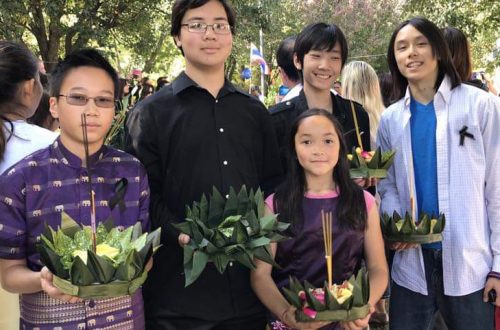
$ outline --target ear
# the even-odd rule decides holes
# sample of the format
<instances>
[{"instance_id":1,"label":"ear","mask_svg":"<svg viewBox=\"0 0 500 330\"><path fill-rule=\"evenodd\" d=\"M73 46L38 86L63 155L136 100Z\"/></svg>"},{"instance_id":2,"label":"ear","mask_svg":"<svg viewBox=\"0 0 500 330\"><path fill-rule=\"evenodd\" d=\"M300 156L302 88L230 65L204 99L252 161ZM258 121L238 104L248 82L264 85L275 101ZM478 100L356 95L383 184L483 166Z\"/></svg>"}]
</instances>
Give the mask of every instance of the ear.
<instances>
[{"instance_id":1,"label":"ear","mask_svg":"<svg viewBox=\"0 0 500 330\"><path fill-rule=\"evenodd\" d=\"M34 94L35 90L35 84L36 82L34 78L27 80L22 83L23 84L22 86L23 96L25 96L29 97Z\"/></svg>"},{"instance_id":2,"label":"ear","mask_svg":"<svg viewBox=\"0 0 500 330\"><path fill-rule=\"evenodd\" d=\"M52 117L57 119L59 118L58 111L58 102L56 97L50 97L49 100L49 109L52 116Z\"/></svg>"},{"instance_id":3,"label":"ear","mask_svg":"<svg viewBox=\"0 0 500 330\"><path fill-rule=\"evenodd\" d=\"M174 36L174 40L177 47L182 47L182 46L179 36L177 35L178 36Z\"/></svg>"},{"instance_id":4,"label":"ear","mask_svg":"<svg viewBox=\"0 0 500 330\"><path fill-rule=\"evenodd\" d=\"M293 61L295 66L297 70L302 70L302 65L299 60L295 52L293 56Z\"/></svg>"}]
</instances>

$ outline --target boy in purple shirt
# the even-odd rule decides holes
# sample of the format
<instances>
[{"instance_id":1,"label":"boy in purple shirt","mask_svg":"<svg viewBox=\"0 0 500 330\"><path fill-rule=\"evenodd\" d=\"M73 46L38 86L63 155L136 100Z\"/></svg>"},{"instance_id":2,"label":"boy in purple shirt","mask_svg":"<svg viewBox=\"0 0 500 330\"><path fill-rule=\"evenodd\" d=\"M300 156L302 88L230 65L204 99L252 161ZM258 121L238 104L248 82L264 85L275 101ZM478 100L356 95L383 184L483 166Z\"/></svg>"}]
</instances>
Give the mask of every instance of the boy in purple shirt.
<instances>
[{"instance_id":1,"label":"boy in purple shirt","mask_svg":"<svg viewBox=\"0 0 500 330\"><path fill-rule=\"evenodd\" d=\"M121 151L102 145L112 123L118 86L118 77L116 71L97 51L88 49L71 54L57 66L51 77L51 89L50 108L52 115L59 120L61 131L60 137L50 146L32 154L10 168L0 178L0 273L4 290L21 294L21 329L91 329L109 327L124 329L144 329L144 319L142 293L138 289L133 295L107 299L85 300L64 294L52 284L52 273L42 265L35 247L39 236L46 223L56 229L60 223L62 210L84 225L90 225L89 171L95 193L96 221L103 221L111 216L117 226L129 227L140 221L144 230L148 229L149 188L145 170L137 159ZM114 204L115 184L122 179L126 180L127 186L122 203ZM89 162L85 163L81 115L85 114L89 148Z\"/></svg>"}]
</instances>

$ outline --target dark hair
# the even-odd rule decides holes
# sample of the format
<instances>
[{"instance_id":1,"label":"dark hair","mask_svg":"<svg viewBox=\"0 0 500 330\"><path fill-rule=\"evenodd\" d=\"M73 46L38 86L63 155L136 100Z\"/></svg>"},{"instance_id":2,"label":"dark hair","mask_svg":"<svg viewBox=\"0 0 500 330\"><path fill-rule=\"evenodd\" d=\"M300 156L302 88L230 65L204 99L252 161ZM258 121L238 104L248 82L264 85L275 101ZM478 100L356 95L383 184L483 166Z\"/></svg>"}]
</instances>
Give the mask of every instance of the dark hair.
<instances>
[{"instance_id":1,"label":"dark hair","mask_svg":"<svg viewBox=\"0 0 500 330\"><path fill-rule=\"evenodd\" d=\"M467 81L471 79L472 71L472 62L470 48L467 38L464 33L460 30L456 28L452 27L447 27L442 29L443 34L447 44L455 67L462 81Z\"/></svg>"},{"instance_id":2,"label":"dark hair","mask_svg":"<svg viewBox=\"0 0 500 330\"><path fill-rule=\"evenodd\" d=\"M180 35L182 21L185 15L188 10L197 8L202 6L212 0L176 0L174 4L172 9L171 20L171 28L170 33L172 37L176 37ZM235 13L232 7L228 4L226 0L218 0L224 8L227 16L228 22L231 27L231 30L234 35L235 29L236 17ZM181 51L183 54L182 47L178 47Z\"/></svg>"},{"instance_id":3,"label":"dark hair","mask_svg":"<svg viewBox=\"0 0 500 330\"><path fill-rule=\"evenodd\" d=\"M156 91L158 91L163 87L169 83L168 78L163 76L157 79L157 84Z\"/></svg>"},{"instance_id":4,"label":"dark hair","mask_svg":"<svg viewBox=\"0 0 500 330\"><path fill-rule=\"evenodd\" d=\"M27 122L53 131L53 125L56 120L50 113L49 96L48 92L44 91L41 98L40 102L33 116L27 119Z\"/></svg>"},{"instance_id":5,"label":"dark hair","mask_svg":"<svg viewBox=\"0 0 500 330\"><path fill-rule=\"evenodd\" d=\"M434 23L423 17L415 17L401 23L395 30L392 35L390 41L387 54L389 68L392 74L394 95L396 100L401 99L405 94L408 83L407 79L400 73L394 53L395 40L399 31L407 25L411 25L426 37L429 42L432 49L433 56L437 59L438 65L438 76L434 88L437 91L445 75L450 77L452 89L458 86L462 82L453 64L448 47L443 47L446 43L441 31Z\"/></svg>"},{"instance_id":6,"label":"dark hair","mask_svg":"<svg viewBox=\"0 0 500 330\"><path fill-rule=\"evenodd\" d=\"M304 57L310 50L320 50L331 51L338 42L340 46L342 67L345 65L348 55L348 48L346 39L341 29L336 24L315 23L314 24L308 25L296 38L294 49L294 53L297 57L298 61L303 65ZM299 75L302 76L302 71L299 69Z\"/></svg>"},{"instance_id":7,"label":"dark hair","mask_svg":"<svg viewBox=\"0 0 500 330\"><path fill-rule=\"evenodd\" d=\"M17 98L20 86L20 83L32 79L36 79L38 71L38 61L28 48L23 45L4 40L0 40L0 161L2 160L5 152L7 142L14 133L14 127L11 121L5 115L11 113L13 108L11 105L18 102ZM6 136L3 129L6 123L10 126L9 132L9 136Z\"/></svg>"},{"instance_id":8,"label":"dark hair","mask_svg":"<svg viewBox=\"0 0 500 330\"><path fill-rule=\"evenodd\" d=\"M114 97L117 98L119 94L119 78L117 73L110 63L105 59L101 53L94 49L81 49L70 54L57 64L54 70L50 75L50 96L56 97L60 94L60 90L64 80L70 71L76 68L83 67L92 67L104 70L109 76L113 82L114 86Z\"/></svg>"},{"instance_id":9,"label":"dark hair","mask_svg":"<svg viewBox=\"0 0 500 330\"><path fill-rule=\"evenodd\" d=\"M340 146L339 150L338 161L333 172L333 179L339 192L339 199L335 215L342 227L346 228L361 229L365 228L367 213L365 205L363 190L359 186L354 183L349 174L349 165L347 157L347 147L343 135L341 125L334 116L327 111L322 109L310 109L300 114L295 120L287 137L288 143L287 165L288 170L284 181L277 189L274 198L274 211L279 214L280 220L292 223L291 233L297 235L303 227L303 210L302 205L304 194L306 191L306 181L304 171L298 160L295 147L295 137L300 125L305 118L316 116L321 116L325 117L332 122L339 140Z\"/></svg>"},{"instance_id":10,"label":"dark hair","mask_svg":"<svg viewBox=\"0 0 500 330\"><path fill-rule=\"evenodd\" d=\"M384 105L386 108L390 106L395 101L394 98L393 85L392 76L390 72L385 72L387 73L382 73L378 74L378 79L381 93Z\"/></svg>"},{"instance_id":11,"label":"dark hair","mask_svg":"<svg viewBox=\"0 0 500 330\"><path fill-rule=\"evenodd\" d=\"M277 64L280 68L284 70L285 74L293 81L299 81L300 77L294 64L293 58L295 41L297 36L292 36L283 40L280 44L276 53Z\"/></svg>"}]
</instances>

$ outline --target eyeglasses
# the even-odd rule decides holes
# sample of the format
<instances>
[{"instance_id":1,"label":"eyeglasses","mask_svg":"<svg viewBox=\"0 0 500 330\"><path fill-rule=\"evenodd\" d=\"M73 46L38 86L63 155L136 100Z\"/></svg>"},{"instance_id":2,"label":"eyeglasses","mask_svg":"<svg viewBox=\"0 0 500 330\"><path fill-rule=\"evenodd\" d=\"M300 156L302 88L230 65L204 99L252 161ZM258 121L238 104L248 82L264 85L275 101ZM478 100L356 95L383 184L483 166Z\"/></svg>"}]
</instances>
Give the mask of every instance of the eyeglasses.
<instances>
[{"instance_id":1,"label":"eyeglasses","mask_svg":"<svg viewBox=\"0 0 500 330\"><path fill-rule=\"evenodd\" d=\"M232 26L227 23L219 23L209 24L198 22L193 22L191 23L181 24L181 26L187 26L189 32L198 33L206 33L208 27L211 27L216 34L227 34L231 33L231 27Z\"/></svg>"},{"instance_id":2,"label":"eyeglasses","mask_svg":"<svg viewBox=\"0 0 500 330\"><path fill-rule=\"evenodd\" d=\"M115 100L112 98L103 96L89 97L85 95L79 94L71 94L67 95L59 94L58 97L65 97L68 104L73 105L79 106L83 106L88 103L89 99L93 99L94 103L97 107L104 108L115 108Z\"/></svg>"}]
</instances>

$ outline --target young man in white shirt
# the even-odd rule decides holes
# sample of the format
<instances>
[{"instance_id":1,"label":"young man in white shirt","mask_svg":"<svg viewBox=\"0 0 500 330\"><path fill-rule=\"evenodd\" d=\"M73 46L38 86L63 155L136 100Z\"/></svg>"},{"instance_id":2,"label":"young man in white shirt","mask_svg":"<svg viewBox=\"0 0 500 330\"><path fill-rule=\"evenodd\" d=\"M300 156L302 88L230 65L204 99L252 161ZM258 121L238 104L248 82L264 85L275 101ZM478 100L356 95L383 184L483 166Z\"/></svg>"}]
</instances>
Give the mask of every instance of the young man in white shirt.
<instances>
[{"instance_id":1,"label":"young man in white shirt","mask_svg":"<svg viewBox=\"0 0 500 330\"><path fill-rule=\"evenodd\" d=\"M500 291L500 137L497 133L500 126L500 101L479 89L462 84L455 69L441 32L436 25L424 18L418 17L404 22L393 32L388 51L388 61L399 100L384 112L379 128L377 140L383 150L397 149L395 161L387 177L378 186L381 197L381 212L392 214L394 210L401 214L410 210L410 196L416 197L417 214L445 214L446 222L442 242L419 245L396 243L391 246L397 250L392 268L392 286L390 311L391 329L431 329L435 312L439 309L449 329L494 329L494 306L487 302L489 292ZM500 307L500 298L496 298L496 305Z\"/></svg>"}]
</instances>

